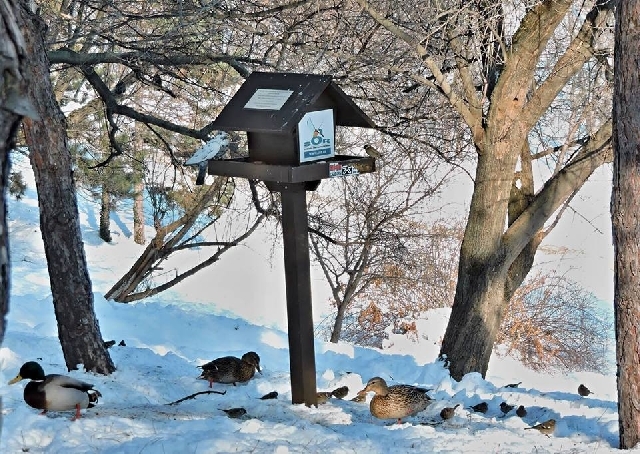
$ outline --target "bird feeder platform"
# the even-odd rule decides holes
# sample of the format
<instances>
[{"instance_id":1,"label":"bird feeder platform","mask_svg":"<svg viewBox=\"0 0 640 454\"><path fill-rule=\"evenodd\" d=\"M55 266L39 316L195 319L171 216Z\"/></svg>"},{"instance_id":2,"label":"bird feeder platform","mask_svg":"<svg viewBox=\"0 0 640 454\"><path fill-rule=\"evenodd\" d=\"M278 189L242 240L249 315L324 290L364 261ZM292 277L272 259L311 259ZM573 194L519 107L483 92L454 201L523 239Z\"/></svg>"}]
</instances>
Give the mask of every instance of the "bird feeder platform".
<instances>
[{"instance_id":1,"label":"bird feeder platform","mask_svg":"<svg viewBox=\"0 0 640 454\"><path fill-rule=\"evenodd\" d=\"M267 164L260 161L252 161L248 158L217 160L210 160L208 164L208 174L213 175L248 178L268 182L291 183L298 183L314 181L330 178L341 177L375 172L375 159L370 157L363 157L344 155L336 155L325 160L295 166Z\"/></svg>"}]
</instances>

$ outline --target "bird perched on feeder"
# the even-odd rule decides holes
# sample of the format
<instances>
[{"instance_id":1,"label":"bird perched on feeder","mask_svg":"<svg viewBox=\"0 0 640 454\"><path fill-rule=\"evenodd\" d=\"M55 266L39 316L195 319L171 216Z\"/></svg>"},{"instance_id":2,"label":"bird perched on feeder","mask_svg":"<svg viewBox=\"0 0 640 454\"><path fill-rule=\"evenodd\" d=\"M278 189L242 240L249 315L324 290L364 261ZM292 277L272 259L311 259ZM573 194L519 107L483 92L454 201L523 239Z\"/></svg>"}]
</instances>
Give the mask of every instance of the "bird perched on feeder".
<instances>
[{"instance_id":1,"label":"bird perched on feeder","mask_svg":"<svg viewBox=\"0 0 640 454\"><path fill-rule=\"evenodd\" d=\"M223 131L216 134L213 138L208 141L195 152L193 156L186 161L184 165L198 165L198 174L196 180L196 185L203 185L205 179L209 160L218 160L222 158L229 148L229 137L227 133Z\"/></svg>"},{"instance_id":2,"label":"bird perched on feeder","mask_svg":"<svg viewBox=\"0 0 640 454\"><path fill-rule=\"evenodd\" d=\"M198 367L204 369L198 378L208 380L211 389L213 382L231 384L235 385L238 382L245 382L251 379L254 375L256 370L261 374L260 365L260 359L257 353L253 352L247 352L240 358L229 356L219 358Z\"/></svg>"},{"instance_id":3,"label":"bird perched on feeder","mask_svg":"<svg viewBox=\"0 0 640 454\"><path fill-rule=\"evenodd\" d=\"M555 419L550 419L542 423L535 425L534 426L525 428L525 430L532 429L538 430L540 432L548 436L553 433L555 429L556 423Z\"/></svg>"},{"instance_id":4,"label":"bird perched on feeder","mask_svg":"<svg viewBox=\"0 0 640 454\"><path fill-rule=\"evenodd\" d=\"M365 144L364 147L366 154L371 157L377 159L382 157L382 155L376 148L369 144Z\"/></svg>"},{"instance_id":5,"label":"bird perched on feeder","mask_svg":"<svg viewBox=\"0 0 640 454\"><path fill-rule=\"evenodd\" d=\"M369 380L365 388L357 393L362 396L368 392L374 392L375 395L370 402L370 411L373 416L380 419L396 419L398 423L402 423L402 418L413 416L419 412L423 411L431 402L431 398L426 394L429 390L409 385L403 384L388 386L384 379L380 377L374 377Z\"/></svg>"},{"instance_id":6,"label":"bird perched on feeder","mask_svg":"<svg viewBox=\"0 0 640 454\"><path fill-rule=\"evenodd\" d=\"M26 378L31 380L25 387L23 395L25 402L33 408L42 410L41 415L49 411L68 411L75 410L75 414L71 420L75 420L81 417L80 410L93 407L102 396L98 390L93 389L93 385L68 376L56 374L45 375L41 366L37 362L31 361L22 365L17 376L8 382L9 386Z\"/></svg>"},{"instance_id":7,"label":"bird perched on feeder","mask_svg":"<svg viewBox=\"0 0 640 454\"><path fill-rule=\"evenodd\" d=\"M585 397L593 393L583 384L580 384L578 388L578 391L579 395Z\"/></svg>"}]
</instances>

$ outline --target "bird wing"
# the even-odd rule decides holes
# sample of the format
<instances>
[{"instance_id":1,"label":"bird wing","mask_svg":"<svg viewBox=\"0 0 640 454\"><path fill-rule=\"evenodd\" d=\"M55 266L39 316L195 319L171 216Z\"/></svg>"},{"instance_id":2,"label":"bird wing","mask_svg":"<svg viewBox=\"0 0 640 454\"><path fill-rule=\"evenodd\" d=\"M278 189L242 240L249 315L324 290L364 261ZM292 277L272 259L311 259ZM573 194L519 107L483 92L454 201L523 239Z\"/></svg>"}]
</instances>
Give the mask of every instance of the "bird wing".
<instances>
[{"instance_id":1,"label":"bird wing","mask_svg":"<svg viewBox=\"0 0 640 454\"><path fill-rule=\"evenodd\" d=\"M426 393L430 391L430 389L423 388L405 384L400 384L398 385L394 385L388 388L391 390L396 390L401 392L410 393L418 395L424 395L427 399L432 400Z\"/></svg>"},{"instance_id":2,"label":"bird wing","mask_svg":"<svg viewBox=\"0 0 640 454\"><path fill-rule=\"evenodd\" d=\"M77 379L68 376L55 374L49 374L45 379L44 386L50 385L57 386L65 388L70 388L77 389L83 391L88 391L93 389L93 385Z\"/></svg>"},{"instance_id":3,"label":"bird wing","mask_svg":"<svg viewBox=\"0 0 640 454\"><path fill-rule=\"evenodd\" d=\"M225 357L221 357L204 364L196 367L206 370L217 370L221 367L228 365L235 364L241 361L240 359L233 356L227 356Z\"/></svg>"}]
</instances>

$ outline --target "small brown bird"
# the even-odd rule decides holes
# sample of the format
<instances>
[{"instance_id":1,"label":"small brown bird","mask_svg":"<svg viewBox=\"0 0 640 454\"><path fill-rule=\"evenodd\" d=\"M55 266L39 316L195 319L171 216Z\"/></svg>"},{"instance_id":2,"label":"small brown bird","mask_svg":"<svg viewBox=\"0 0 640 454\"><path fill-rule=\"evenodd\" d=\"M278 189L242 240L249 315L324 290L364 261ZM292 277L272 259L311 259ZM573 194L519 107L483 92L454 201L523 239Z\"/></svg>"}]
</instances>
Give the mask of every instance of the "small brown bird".
<instances>
[{"instance_id":1,"label":"small brown bird","mask_svg":"<svg viewBox=\"0 0 640 454\"><path fill-rule=\"evenodd\" d=\"M349 388L346 386L342 386L337 388L332 391L332 396L338 399L342 399L347 396L349 392Z\"/></svg>"},{"instance_id":2,"label":"small brown bird","mask_svg":"<svg viewBox=\"0 0 640 454\"><path fill-rule=\"evenodd\" d=\"M454 416L455 412L455 409L461 404L458 404L453 407L446 407L441 410L440 415L442 419L446 420L450 419Z\"/></svg>"},{"instance_id":3,"label":"small brown bird","mask_svg":"<svg viewBox=\"0 0 640 454\"><path fill-rule=\"evenodd\" d=\"M542 423L535 425L534 426L525 428L525 430L530 429L535 429L548 436L553 433L555 429L556 423L555 419L550 419Z\"/></svg>"},{"instance_id":4,"label":"small brown bird","mask_svg":"<svg viewBox=\"0 0 640 454\"><path fill-rule=\"evenodd\" d=\"M261 400L276 399L278 396L278 392L276 391L272 391L260 397Z\"/></svg>"},{"instance_id":5,"label":"small brown bird","mask_svg":"<svg viewBox=\"0 0 640 454\"><path fill-rule=\"evenodd\" d=\"M116 341L114 340L110 340L108 341L103 341L103 346L108 349L116 344Z\"/></svg>"},{"instance_id":6,"label":"small brown bird","mask_svg":"<svg viewBox=\"0 0 640 454\"><path fill-rule=\"evenodd\" d=\"M367 154L369 156L377 159L382 157L382 154L375 148L371 145L367 143L364 147L365 151Z\"/></svg>"},{"instance_id":7,"label":"small brown bird","mask_svg":"<svg viewBox=\"0 0 640 454\"><path fill-rule=\"evenodd\" d=\"M319 404L323 404L327 402L331 397L332 396L331 392L323 391L319 392L317 392L317 403Z\"/></svg>"},{"instance_id":8,"label":"small brown bird","mask_svg":"<svg viewBox=\"0 0 640 454\"><path fill-rule=\"evenodd\" d=\"M511 411L514 407L513 405L510 405L505 402L503 402L500 404L500 408L501 410L505 415Z\"/></svg>"},{"instance_id":9,"label":"small brown bird","mask_svg":"<svg viewBox=\"0 0 640 454\"><path fill-rule=\"evenodd\" d=\"M245 409L241 407L237 407L237 408L224 409L221 411L223 411L231 418L239 418L244 415L246 414L246 409Z\"/></svg>"},{"instance_id":10,"label":"small brown bird","mask_svg":"<svg viewBox=\"0 0 640 454\"><path fill-rule=\"evenodd\" d=\"M351 399L351 401L361 403L366 401L366 394L364 393L358 393L356 396Z\"/></svg>"},{"instance_id":11,"label":"small brown bird","mask_svg":"<svg viewBox=\"0 0 640 454\"><path fill-rule=\"evenodd\" d=\"M343 386L337 388L332 391L321 391L317 392L317 403L322 404L326 403L330 398L335 397L335 398L342 399L348 394L349 390L347 386Z\"/></svg>"},{"instance_id":12,"label":"small brown bird","mask_svg":"<svg viewBox=\"0 0 640 454\"><path fill-rule=\"evenodd\" d=\"M471 407L475 412L486 413L488 410L488 406L487 402L481 402L481 403L471 406Z\"/></svg>"},{"instance_id":13,"label":"small brown bird","mask_svg":"<svg viewBox=\"0 0 640 454\"><path fill-rule=\"evenodd\" d=\"M527 415L527 411L523 405L520 405L516 410L516 415L520 417L521 418L525 417Z\"/></svg>"},{"instance_id":14,"label":"small brown bird","mask_svg":"<svg viewBox=\"0 0 640 454\"><path fill-rule=\"evenodd\" d=\"M578 391L579 395L585 397L593 393L583 384L580 384L578 388Z\"/></svg>"}]
</instances>

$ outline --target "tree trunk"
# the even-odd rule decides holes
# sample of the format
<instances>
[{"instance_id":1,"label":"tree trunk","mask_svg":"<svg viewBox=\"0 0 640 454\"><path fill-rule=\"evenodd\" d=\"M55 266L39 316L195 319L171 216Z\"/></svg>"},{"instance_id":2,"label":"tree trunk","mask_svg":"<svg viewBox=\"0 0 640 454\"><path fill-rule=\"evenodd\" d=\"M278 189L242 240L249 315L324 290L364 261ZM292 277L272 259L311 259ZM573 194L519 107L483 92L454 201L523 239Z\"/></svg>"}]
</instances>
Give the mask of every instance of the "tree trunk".
<instances>
[{"instance_id":1,"label":"tree trunk","mask_svg":"<svg viewBox=\"0 0 640 454\"><path fill-rule=\"evenodd\" d=\"M517 155L506 153L502 154L497 151L479 155L476 177L476 183L470 206L470 210L460 254L456 292L450 318L441 347L441 357L446 358L452 377L459 381L466 372L476 371L485 376L495 340L500 326L507 301L505 295L509 264L504 262L501 252L504 223L508 213L508 202L511 191L511 179L516 163Z\"/></svg>"},{"instance_id":2,"label":"tree trunk","mask_svg":"<svg viewBox=\"0 0 640 454\"><path fill-rule=\"evenodd\" d=\"M6 199L8 183L9 163L9 152L15 145L15 137L23 115L29 110L26 82L23 78L25 70L27 56L23 37L16 21L18 10L16 3L12 0L0 0L0 63L0 67L5 68L0 74L0 346L4 337L6 318L9 307L9 243L6 214Z\"/></svg>"},{"instance_id":3,"label":"tree trunk","mask_svg":"<svg viewBox=\"0 0 640 454\"><path fill-rule=\"evenodd\" d=\"M640 211L640 114L640 87L638 63L640 56L638 45L640 38L640 0L630 0L618 3L616 13L614 73L615 78L613 114L614 121L613 136L615 154L614 161L612 201L611 205L612 213L613 240L615 253L614 278L614 301L618 390L618 404L620 448L625 449L634 448L640 439L640 414L637 409L640 398L640 368L638 362L640 351L638 336L640 332L640 301L638 297L640 278L638 271L638 259L640 255L640 223L637 216Z\"/></svg>"},{"instance_id":4,"label":"tree trunk","mask_svg":"<svg viewBox=\"0 0 640 454\"><path fill-rule=\"evenodd\" d=\"M140 124L136 121L135 126L134 143L135 149L132 164L135 176L133 213L134 231L134 243L142 245L146 243L145 228L144 201L144 188L145 190L144 178L145 169L144 142Z\"/></svg>"},{"instance_id":5,"label":"tree trunk","mask_svg":"<svg viewBox=\"0 0 640 454\"><path fill-rule=\"evenodd\" d=\"M506 307L514 291L530 271L535 252L545 234L545 224L564 203L571 199L597 167L609 159L610 122L603 123L595 134L590 134L581 150L534 195L528 176L528 159L522 159L522 172L515 172L517 159L526 150L528 134L570 75L579 70L595 50L584 51L586 42L593 46L592 38L612 7L612 2L600 2L588 13L588 19L557 64L566 71L555 72L529 96L528 90L535 71L535 65L550 38L570 7L572 2L544 0L528 11L515 35L492 96L486 117L481 127L470 111L467 115L478 153L474 190L460 255L456 292L449 322L443 340L440 355L446 362L454 379L459 380L468 372L479 372L485 377L491 354ZM516 180L520 180L522 190L513 190ZM505 219L509 225L505 231Z\"/></svg>"},{"instance_id":6,"label":"tree trunk","mask_svg":"<svg viewBox=\"0 0 640 454\"><path fill-rule=\"evenodd\" d=\"M0 346L3 342L6 326L6 321L5 317L9 309L9 291L10 261L6 203L9 167L9 152L15 145L15 137L23 115L27 114L35 115L33 108L28 101L26 82L23 77L25 70L27 57L24 39L17 23L16 17L19 13L17 3L13 0L0 0L0 67L4 69L0 74ZM2 399L0 395L0 433L2 426Z\"/></svg>"},{"instance_id":7,"label":"tree trunk","mask_svg":"<svg viewBox=\"0 0 640 454\"><path fill-rule=\"evenodd\" d=\"M18 22L24 34L28 53L31 57L26 75L30 97L41 120L24 119L24 130L36 181L40 211L40 224L49 274L54 308L58 326L58 333L67 368L72 371L82 364L86 370L108 375L116 369L104 345L94 310L92 289L83 248L70 152L67 146L66 124L65 119L54 97L49 74L49 64L44 43L45 24L39 16L30 11L27 2L22 2Z\"/></svg>"},{"instance_id":8,"label":"tree trunk","mask_svg":"<svg viewBox=\"0 0 640 454\"><path fill-rule=\"evenodd\" d=\"M347 305L345 301L338 301L338 310L334 322L330 337L330 342L337 343L340 339L346 307Z\"/></svg>"},{"instance_id":9,"label":"tree trunk","mask_svg":"<svg viewBox=\"0 0 640 454\"><path fill-rule=\"evenodd\" d=\"M99 224L99 235L102 240L108 243L112 241L110 230L110 212L111 200L110 193L103 183L101 190L101 204Z\"/></svg>"},{"instance_id":10,"label":"tree trunk","mask_svg":"<svg viewBox=\"0 0 640 454\"><path fill-rule=\"evenodd\" d=\"M145 222L144 211L144 183L141 181L135 184L134 189L133 219L134 223L134 242L141 245L146 243L144 220Z\"/></svg>"}]
</instances>

